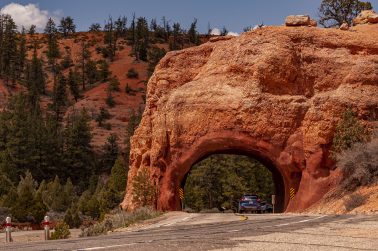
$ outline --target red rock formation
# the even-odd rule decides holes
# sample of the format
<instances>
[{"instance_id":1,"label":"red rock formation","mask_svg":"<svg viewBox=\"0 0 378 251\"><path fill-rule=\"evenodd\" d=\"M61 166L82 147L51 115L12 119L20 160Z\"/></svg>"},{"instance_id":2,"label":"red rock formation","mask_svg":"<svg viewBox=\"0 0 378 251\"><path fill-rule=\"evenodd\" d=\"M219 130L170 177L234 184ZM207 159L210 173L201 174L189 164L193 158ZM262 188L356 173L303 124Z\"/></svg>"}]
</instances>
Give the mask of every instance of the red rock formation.
<instances>
[{"instance_id":1,"label":"red rock formation","mask_svg":"<svg viewBox=\"0 0 378 251\"><path fill-rule=\"evenodd\" d=\"M152 179L158 186L157 209L175 210L180 208L178 188L193 164L212 153L229 152L246 154L257 158L273 171L283 206L289 211L301 211L321 198L337 181L338 173L329 157L329 152L335 127L346 107L351 106L357 111L361 120L377 120L378 106L378 25L358 26L353 32L336 29L325 29L306 27L269 27L245 33L238 37L212 41L198 47L168 53L158 66L148 85L147 105L140 125L132 139L132 145L127 193L122 204L124 209L133 209L132 190L133 178L143 166L153 171ZM290 190L296 191L295 197L290 200Z\"/></svg>"}]
</instances>

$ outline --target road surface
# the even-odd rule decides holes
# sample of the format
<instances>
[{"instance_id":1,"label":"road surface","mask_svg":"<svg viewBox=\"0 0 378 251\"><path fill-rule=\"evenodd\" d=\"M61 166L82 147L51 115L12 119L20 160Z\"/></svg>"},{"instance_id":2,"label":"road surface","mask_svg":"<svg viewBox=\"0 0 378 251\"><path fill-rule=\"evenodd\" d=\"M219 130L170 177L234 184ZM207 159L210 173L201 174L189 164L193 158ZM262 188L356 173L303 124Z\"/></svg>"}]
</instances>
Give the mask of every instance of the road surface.
<instances>
[{"instance_id":1,"label":"road surface","mask_svg":"<svg viewBox=\"0 0 378 251\"><path fill-rule=\"evenodd\" d=\"M80 250L84 251L95 250L131 250L135 251L144 250L161 250L165 251L184 250L296 250L378 250L378 215L366 216L359 216L345 215L341 216L323 215L248 215L242 216L231 214L198 214L172 213L150 224L135 227L118 232L114 232L104 236L42 242L32 242L26 243L16 242L9 244L2 244L0 250L21 250L25 251L34 250Z\"/></svg>"}]
</instances>

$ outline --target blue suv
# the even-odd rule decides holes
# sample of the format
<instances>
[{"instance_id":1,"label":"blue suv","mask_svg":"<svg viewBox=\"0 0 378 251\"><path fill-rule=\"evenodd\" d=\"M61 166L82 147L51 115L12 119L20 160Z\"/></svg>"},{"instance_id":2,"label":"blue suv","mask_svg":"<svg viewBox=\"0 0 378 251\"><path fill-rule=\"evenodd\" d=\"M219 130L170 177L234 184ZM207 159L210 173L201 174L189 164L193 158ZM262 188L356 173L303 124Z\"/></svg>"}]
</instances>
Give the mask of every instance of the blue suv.
<instances>
[{"instance_id":1,"label":"blue suv","mask_svg":"<svg viewBox=\"0 0 378 251\"><path fill-rule=\"evenodd\" d=\"M251 212L261 212L261 207L260 200L257 195L243 195L240 200L239 202L238 209L238 213Z\"/></svg>"}]
</instances>

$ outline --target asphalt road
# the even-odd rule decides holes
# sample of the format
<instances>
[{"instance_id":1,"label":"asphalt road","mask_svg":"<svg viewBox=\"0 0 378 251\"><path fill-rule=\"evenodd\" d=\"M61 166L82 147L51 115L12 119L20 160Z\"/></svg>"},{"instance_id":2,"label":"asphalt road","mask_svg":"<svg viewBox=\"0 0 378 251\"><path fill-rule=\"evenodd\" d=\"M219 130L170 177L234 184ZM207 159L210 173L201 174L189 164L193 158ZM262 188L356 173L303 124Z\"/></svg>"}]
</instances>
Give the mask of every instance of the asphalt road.
<instances>
[{"instance_id":1,"label":"asphalt road","mask_svg":"<svg viewBox=\"0 0 378 251\"><path fill-rule=\"evenodd\" d=\"M165 251L176 250L312 250L378 250L378 215L372 216L358 216L294 215L250 215L240 216L232 214L189 214L181 213L166 217L159 221L142 227L135 227L130 230L112 233L104 236L53 241L39 242L2 244L0 250L101 250L161 250Z\"/></svg>"}]
</instances>

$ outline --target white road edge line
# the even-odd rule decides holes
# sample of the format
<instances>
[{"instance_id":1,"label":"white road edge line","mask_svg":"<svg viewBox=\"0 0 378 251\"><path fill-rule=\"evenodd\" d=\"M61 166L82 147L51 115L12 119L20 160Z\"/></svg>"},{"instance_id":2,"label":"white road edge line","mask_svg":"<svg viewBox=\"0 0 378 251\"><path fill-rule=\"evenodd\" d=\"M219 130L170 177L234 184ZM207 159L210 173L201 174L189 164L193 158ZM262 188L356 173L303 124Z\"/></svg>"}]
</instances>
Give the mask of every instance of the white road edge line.
<instances>
[{"instance_id":1,"label":"white road edge line","mask_svg":"<svg viewBox=\"0 0 378 251\"><path fill-rule=\"evenodd\" d=\"M177 223L183 222L191 218L192 217L186 217L182 219L171 223L161 225L164 226L169 226L173 225Z\"/></svg>"},{"instance_id":2,"label":"white road edge line","mask_svg":"<svg viewBox=\"0 0 378 251\"><path fill-rule=\"evenodd\" d=\"M297 224L300 223L307 222L320 219L328 216L326 215L322 215L324 216L320 216L315 218L303 220L295 222L286 223L275 225L274 226L276 227L281 226L285 226L293 224ZM270 227L274 227L272 226L267 226Z\"/></svg>"},{"instance_id":3,"label":"white road edge line","mask_svg":"<svg viewBox=\"0 0 378 251\"><path fill-rule=\"evenodd\" d=\"M85 248L74 250L75 251L85 251L98 250L102 250L110 248L113 248L122 247L135 245L138 243L129 243L127 244L114 245L108 246L97 247Z\"/></svg>"}]
</instances>

